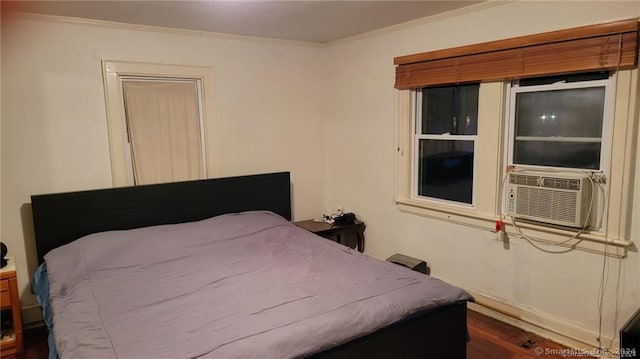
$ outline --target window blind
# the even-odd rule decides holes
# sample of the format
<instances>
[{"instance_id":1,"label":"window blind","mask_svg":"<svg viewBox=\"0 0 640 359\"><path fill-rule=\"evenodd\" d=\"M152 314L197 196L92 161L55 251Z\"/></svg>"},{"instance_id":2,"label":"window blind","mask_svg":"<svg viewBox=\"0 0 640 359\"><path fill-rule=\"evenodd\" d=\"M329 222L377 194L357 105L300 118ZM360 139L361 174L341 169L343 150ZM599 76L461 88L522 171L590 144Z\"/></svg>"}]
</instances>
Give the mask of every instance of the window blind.
<instances>
[{"instance_id":1,"label":"window blind","mask_svg":"<svg viewBox=\"0 0 640 359\"><path fill-rule=\"evenodd\" d=\"M134 181L136 185L192 180L205 178L201 137L196 87L195 82L134 81L134 80L123 81L123 88L128 135L130 142Z\"/></svg>"},{"instance_id":2,"label":"window blind","mask_svg":"<svg viewBox=\"0 0 640 359\"><path fill-rule=\"evenodd\" d=\"M428 86L487 81L502 81L520 78L591 71L622 70L636 68L638 64L638 19L575 28L441 50L398 57L394 58L396 69L395 89L408 89Z\"/></svg>"}]
</instances>

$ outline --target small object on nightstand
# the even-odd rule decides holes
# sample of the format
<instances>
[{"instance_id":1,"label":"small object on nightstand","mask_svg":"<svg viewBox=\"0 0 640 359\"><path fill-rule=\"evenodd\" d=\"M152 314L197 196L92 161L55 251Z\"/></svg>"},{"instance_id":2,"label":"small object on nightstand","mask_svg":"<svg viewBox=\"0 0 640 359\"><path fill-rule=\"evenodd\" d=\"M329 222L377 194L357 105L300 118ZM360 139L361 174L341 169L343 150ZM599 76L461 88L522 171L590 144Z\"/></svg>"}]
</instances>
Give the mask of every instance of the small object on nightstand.
<instances>
[{"instance_id":1,"label":"small object on nightstand","mask_svg":"<svg viewBox=\"0 0 640 359\"><path fill-rule=\"evenodd\" d=\"M411 257L401 254L397 253L386 259L386 261L403 266L415 271L428 275L430 271L425 261Z\"/></svg>"},{"instance_id":2,"label":"small object on nightstand","mask_svg":"<svg viewBox=\"0 0 640 359\"><path fill-rule=\"evenodd\" d=\"M23 352L21 309L18 292L15 264L12 257L8 257L8 265L0 270L0 308L1 312L0 333L0 352L2 357Z\"/></svg>"},{"instance_id":3,"label":"small object on nightstand","mask_svg":"<svg viewBox=\"0 0 640 359\"><path fill-rule=\"evenodd\" d=\"M334 224L339 225L345 225L354 224L356 220L356 217L354 213L341 213L334 218Z\"/></svg>"},{"instance_id":4,"label":"small object on nightstand","mask_svg":"<svg viewBox=\"0 0 640 359\"><path fill-rule=\"evenodd\" d=\"M5 258L7 254L7 248L5 244L1 242L0 243L0 268L4 268L7 264L7 259Z\"/></svg>"},{"instance_id":5,"label":"small object on nightstand","mask_svg":"<svg viewBox=\"0 0 640 359\"><path fill-rule=\"evenodd\" d=\"M337 224L331 224L324 222L317 222L314 220L307 220L295 222L297 226L314 233L322 237L329 238L335 237L337 242L342 244L341 237L344 235L355 234L357 239L357 250L363 253L365 244L364 231L366 227L363 221L355 220L353 223L341 225Z\"/></svg>"}]
</instances>

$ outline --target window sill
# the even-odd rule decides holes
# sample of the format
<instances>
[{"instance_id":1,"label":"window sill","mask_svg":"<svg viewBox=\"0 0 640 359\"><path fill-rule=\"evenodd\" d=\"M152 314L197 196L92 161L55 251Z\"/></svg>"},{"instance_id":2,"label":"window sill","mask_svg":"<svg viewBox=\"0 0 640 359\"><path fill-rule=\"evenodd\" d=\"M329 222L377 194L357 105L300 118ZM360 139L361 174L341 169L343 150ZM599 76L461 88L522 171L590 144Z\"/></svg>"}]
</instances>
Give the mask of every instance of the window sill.
<instances>
[{"instance_id":1,"label":"window sill","mask_svg":"<svg viewBox=\"0 0 640 359\"><path fill-rule=\"evenodd\" d=\"M485 229L494 229L496 218L486 215L479 214L478 211L470 207L459 205L430 202L407 198L397 198L396 202L398 209L404 212L412 213L434 218Z\"/></svg>"},{"instance_id":2,"label":"window sill","mask_svg":"<svg viewBox=\"0 0 640 359\"><path fill-rule=\"evenodd\" d=\"M552 251L563 251L560 247L577 249L598 254L605 254L613 257L622 258L626 256L626 252L634 243L625 239L607 237L605 233L597 232L590 232L584 233L579 236L580 241L574 240L564 243L569 238L575 235L576 231L554 227L538 225L532 223L518 222L518 225L526 236L533 239L536 245ZM451 206L428 203L408 198L396 198L396 207L402 212L415 214L446 221L495 233L495 223L498 218L493 214L480 213L474 210L456 206ZM509 239L523 239L509 219L505 219L506 232Z\"/></svg>"}]
</instances>

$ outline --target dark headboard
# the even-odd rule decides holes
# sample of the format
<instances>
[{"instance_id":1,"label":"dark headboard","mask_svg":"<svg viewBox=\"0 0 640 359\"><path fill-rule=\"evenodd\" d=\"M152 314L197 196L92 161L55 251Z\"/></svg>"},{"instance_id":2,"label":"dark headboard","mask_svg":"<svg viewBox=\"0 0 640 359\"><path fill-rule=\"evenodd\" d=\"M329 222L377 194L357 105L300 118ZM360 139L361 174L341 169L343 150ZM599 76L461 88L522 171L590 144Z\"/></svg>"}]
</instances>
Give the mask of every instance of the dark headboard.
<instances>
[{"instance_id":1,"label":"dark headboard","mask_svg":"<svg viewBox=\"0 0 640 359\"><path fill-rule=\"evenodd\" d=\"M39 264L43 261L44 255L51 250L88 234L112 230L122 230L164 224L172 224L200 220L221 214L254 210L269 210L291 220L290 172L275 173L139 186L31 196L36 245Z\"/></svg>"}]
</instances>

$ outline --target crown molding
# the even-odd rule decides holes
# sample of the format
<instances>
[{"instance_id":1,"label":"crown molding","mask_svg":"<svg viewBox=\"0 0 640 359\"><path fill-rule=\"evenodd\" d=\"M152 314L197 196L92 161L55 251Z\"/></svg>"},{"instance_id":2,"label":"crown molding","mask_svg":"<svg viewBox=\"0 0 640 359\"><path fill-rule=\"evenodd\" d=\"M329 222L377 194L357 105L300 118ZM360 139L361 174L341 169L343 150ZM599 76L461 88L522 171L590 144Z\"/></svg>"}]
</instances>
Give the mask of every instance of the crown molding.
<instances>
[{"instance_id":1,"label":"crown molding","mask_svg":"<svg viewBox=\"0 0 640 359\"><path fill-rule=\"evenodd\" d=\"M324 44L313 42L279 39L262 37L230 34L178 28L149 25L134 24L112 21L73 17L13 11L4 11L1 18L11 18L15 19L59 23L75 25L99 27L112 29L158 33L192 37L222 39L226 40L265 43L280 45L311 47L320 48L324 46Z\"/></svg>"},{"instance_id":2,"label":"crown molding","mask_svg":"<svg viewBox=\"0 0 640 359\"><path fill-rule=\"evenodd\" d=\"M329 42L324 43L325 46L330 46L344 44L372 37L390 33L423 25L476 12L516 2L521 0L488 0L483 2L434 15L379 29L360 34Z\"/></svg>"}]
</instances>

